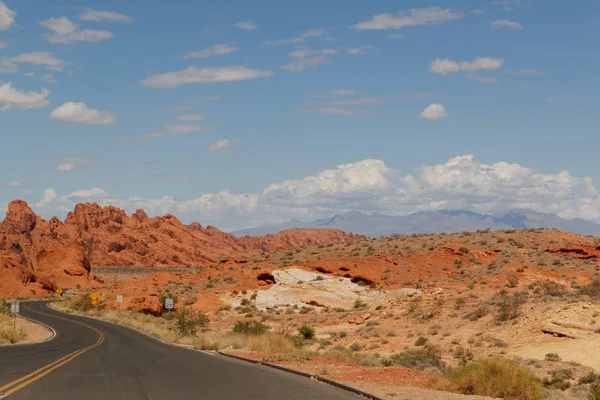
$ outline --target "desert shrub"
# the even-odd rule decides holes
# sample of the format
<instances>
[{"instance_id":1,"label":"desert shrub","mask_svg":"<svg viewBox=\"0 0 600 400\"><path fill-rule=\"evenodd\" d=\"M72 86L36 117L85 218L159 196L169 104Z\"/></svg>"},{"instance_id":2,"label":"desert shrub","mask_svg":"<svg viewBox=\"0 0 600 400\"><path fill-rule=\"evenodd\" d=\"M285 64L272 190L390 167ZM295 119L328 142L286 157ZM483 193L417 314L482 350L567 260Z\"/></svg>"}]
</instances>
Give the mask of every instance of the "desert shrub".
<instances>
[{"instance_id":1,"label":"desert shrub","mask_svg":"<svg viewBox=\"0 0 600 400\"><path fill-rule=\"evenodd\" d=\"M353 307L355 308L353 309L360 309L366 307L366 303L360 300L356 300Z\"/></svg>"},{"instance_id":2,"label":"desert shrub","mask_svg":"<svg viewBox=\"0 0 600 400\"><path fill-rule=\"evenodd\" d=\"M545 356L545 360L548 361L556 362L561 361L561 357L556 353L547 353Z\"/></svg>"},{"instance_id":3,"label":"desert shrub","mask_svg":"<svg viewBox=\"0 0 600 400\"><path fill-rule=\"evenodd\" d=\"M72 310L80 312L85 312L89 311L94 307L91 303L91 299L90 299L89 295L81 295L77 297L73 299L72 299L69 305Z\"/></svg>"},{"instance_id":4,"label":"desert shrub","mask_svg":"<svg viewBox=\"0 0 600 400\"><path fill-rule=\"evenodd\" d=\"M540 382L528 369L509 359L494 357L454 369L445 377L432 379L429 384L432 388L468 395L476 395L513 400L541 400L543 396L542 386Z\"/></svg>"},{"instance_id":5,"label":"desert shrub","mask_svg":"<svg viewBox=\"0 0 600 400\"><path fill-rule=\"evenodd\" d=\"M256 321L247 321L243 322L238 320L233 328L233 333L239 333L247 335L258 335L265 334L270 328L269 326L260 322Z\"/></svg>"},{"instance_id":6,"label":"desert shrub","mask_svg":"<svg viewBox=\"0 0 600 400\"><path fill-rule=\"evenodd\" d=\"M483 306L476 309L470 313L466 314L465 318L472 320L470 321L475 321L485 316L489 313L489 311L488 307L484 306Z\"/></svg>"},{"instance_id":7,"label":"desert shrub","mask_svg":"<svg viewBox=\"0 0 600 400\"><path fill-rule=\"evenodd\" d=\"M315 334L315 329L310 326L304 325L299 328L298 329L299 334L305 339L310 340L314 338Z\"/></svg>"},{"instance_id":8,"label":"desert shrub","mask_svg":"<svg viewBox=\"0 0 600 400\"><path fill-rule=\"evenodd\" d=\"M121 244L117 242L112 242L108 244L109 251L120 252L126 249L126 247Z\"/></svg>"},{"instance_id":9,"label":"desert shrub","mask_svg":"<svg viewBox=\"0 0 600 400\"><path fill-rule=\"evenodd\" d=\"M467 248L465 247L461 247L460 246L459 251L464 254L467 254L471 251Z\"/></svg>"},{"instance_id":10,"label":"desert shrub","mask_svg":"<svg viewBox=\"0 0 600 400\"><path fill-rule=\"evenodd\" d=\"M594 383L590 388L588 395L588 400L600 400L600 384Z\"/></svg>"},{"instance_id":11,"label":"desert shrub","mask_svg":"<svg viewBox=\"0 0 600 400\"><path fill-rule=\"evenodd\" d=\"M496 316L496 321L499 323L517 318L520 314L520 308L526 301L526 296L521 293L516 293L512 296L507 296L506 294L502 294L495 298L494 301L498 307L498 312Z\"/></svg>"},{"instance_id":12,"label":"desert shrub","mask_svg":"<svg viewBox=\"0 0 600 400\"><path fill-rule=\"evenodd\" d=\"M550 296L559 297L564 295L566 291L564 286L556 282L549 280L545 280L547 281L542 282L540 286L543 293Z\"/></svg>"},{"instance_id":13,"label":"desert shrub","mask_svg":"<svg viewBox=\"0 0 600 400\"><path fill-rule=\"evenodd\" d=\"M592 282L587 285L583 286L579 289L580 294L589 296L593 298L600 298L600 278L595 278Z\"/></svg>"},{"instance_id":14,"label":"desert shrub","mask_svg":"<svg viewBox=\"0 0 600 400\"><path fill-rule=\"evenodd\" d=\"M440 358L440 350L431 344L428 344L418 349L408 349L398 354L392 355L389 359L390 365L398 365L417 370L422 371L428 368L435 368L442 371L446 368L445 367Z\"/></svg>"},{"instance_id":15,"label":"desert shrub","mask_svg":"<svg viewBox=\"0 0 600 400\"><path fill-rule=\"evenodd\" d=\"M175 322L175 327L178 333L182 336L194 336L200 328L204 327L208 324L209 320L207 315L201 312L196 311L191 309L185 306L177 315Z\"/></svg>"},{"instance_id":16,"label":"desert shrub","mask_svg":"<svg viewBox=\"0 0 600 400\"><path fill-rule=\"evenodd\" d=\"M589 373L588 375L584 376L579 379L579 384L585 384L596 383L600 383L600 375L595 373Z\"/></svg>"},{"instance_id":17,"label":"desert shrub","mask_svg":"<svg viewBox=\"0 0 600 400\"><path fill-rule=\"evenodd\" d=\"M9 315L10 313L11 308L9 303L6 300L0 299L0 315Z\"/></svg>"},{"instance_id":18,"label":"desert shrub","mask_svg":"<svg viewBox=\"0 0 600 400\"><path fill-rule=\"evenodd\" d=\"M6 343L11 344L15 344L20 342L26 335L25 331L22 328L15 330L12 327L7 329L0 329L0 344L4 344Z\"/></svg>"},{"instance_id":19,"label":"desert shrub","mask_svg":"<svg viewBox=\"0 0 600 400\"><path fill-rule=\"evenodd\" d=\"M514 288L518 286L519 282L518 277L514 275L509 275L507 278L507 286L510 288Z\"/></svg>"},{"instance_id":20,"label":"desert shrub","mask_svg":"<svg viewBox=\"0 0 600 400\"><path fill-rule=\"evenodd\" d=\"M423 346L427 343L428 339L424 337L420 337L416 340L415 345L416 346Z\"/></svg>"}]
</instances>

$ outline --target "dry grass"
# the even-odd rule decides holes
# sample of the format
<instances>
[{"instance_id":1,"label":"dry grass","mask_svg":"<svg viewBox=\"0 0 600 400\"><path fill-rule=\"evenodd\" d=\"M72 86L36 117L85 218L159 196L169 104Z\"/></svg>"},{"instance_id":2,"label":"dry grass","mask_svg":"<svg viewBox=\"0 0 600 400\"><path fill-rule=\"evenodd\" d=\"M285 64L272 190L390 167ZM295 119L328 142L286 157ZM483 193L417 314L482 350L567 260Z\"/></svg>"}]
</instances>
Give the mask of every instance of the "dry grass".
<instances>
[{"instance_id":1,"label":"dry grass","mask_svg":"<svg viewBox=\"0 0 600 400\"><path fill-rule=\"evenodd\" d=\"M16 333L13 327L13 318L9 316L5 315L0 315L0 345L11 344L16 344L21 342L25 339L26 335L24 329L20 328L17 328Z\"/></svg>"},{"instance_id":2,"label":"dry grass","mask_svg":"<svg viewBox=\"0 0 600 400\"><path fill-rule=\"evenodd\" d=\"M436 389L469 395L477 395L495 397L511 400L541 400L543 396L542 386L540 382L527 368L520 366L517 362L503 358L495 357L470 364L453 370L445 377L435 378L430 381L430 386Z\"/></svg>"}]
</instances>

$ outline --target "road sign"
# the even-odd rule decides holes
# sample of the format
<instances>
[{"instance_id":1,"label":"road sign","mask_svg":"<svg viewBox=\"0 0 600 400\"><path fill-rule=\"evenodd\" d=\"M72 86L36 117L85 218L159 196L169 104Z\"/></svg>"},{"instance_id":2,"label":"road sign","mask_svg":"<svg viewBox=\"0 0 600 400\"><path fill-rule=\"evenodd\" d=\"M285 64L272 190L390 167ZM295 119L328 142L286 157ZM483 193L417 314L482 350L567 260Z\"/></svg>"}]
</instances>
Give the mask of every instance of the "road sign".
<instances>
[{"instance_id":1,"label":"road sign","mask_svg":"<svg viewBox=\"0 0 600 400\"><path fill-rule=\"evenodd\" d=\"M14 300L11 304L11 312L15 314L19 313L19 302L16 300Z\"/></svg>"},{"instance_id":2,"label":"road sign","mask_svg":"<svg viewBox=\"0 0 600 400\"><path fill-rule=\"evenodd\" d=\"M165 299L165 308L170 310L174 308L174 300L172 299Z\"/></svg>"},{"instance_id":3,"label":"road sign","mask_svg":"<svg viewBox=\"0 0 600 400\"><path fill-rule=\"evenodd\" d=\"M56 288L56 292L59 298L60 296L61 298L63 291L61 288L58 288L57 290Z\"/></svg>"},{"instance_id":4,"label":"road sign","mask_svg":"<svg viewBox=\"0 0 600 400\"><path fill-rule=\"evenodd\" d=\"M123 296L121 295L117 295L117 301L118 303L122 303L123 301Z\"/></svg>"},{"instance_id":5,"label":"road sign","mask_svg":"<svg viewBox=\"0 0 600 400\"><path fill-rule=\"evenodd\" d=\"M93 292L90 296L91 300L91 304L94 305L98 304L97 303L98 298L98 294L95 292Z\"/></svg>"}]
</instances>

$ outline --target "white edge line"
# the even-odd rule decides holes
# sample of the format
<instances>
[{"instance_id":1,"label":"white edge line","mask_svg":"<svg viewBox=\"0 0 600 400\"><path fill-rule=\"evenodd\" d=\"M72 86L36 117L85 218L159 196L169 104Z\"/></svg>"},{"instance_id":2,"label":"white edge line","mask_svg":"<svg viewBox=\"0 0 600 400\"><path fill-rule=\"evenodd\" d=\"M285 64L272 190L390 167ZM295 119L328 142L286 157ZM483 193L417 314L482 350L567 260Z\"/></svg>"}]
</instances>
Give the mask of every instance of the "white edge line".
<instances>
[{"instance_id":1,"label":"white edge line","mask_svg":"<svg viewBox=\"0 0 600 400\"><path fill-rule=\"evenodd\" d=\"M31 346L42 344L50 341L56 339L57 333L53 328L46 324L36 320L26 317L22 315L18 314L18 317L27 320L31 322L45 327L52 332L52 336L42 341L30 343L20 343L0 345L0 348L9 348ZM0 400L4 397L0 394Z\"/></svg>"}]
</instances>

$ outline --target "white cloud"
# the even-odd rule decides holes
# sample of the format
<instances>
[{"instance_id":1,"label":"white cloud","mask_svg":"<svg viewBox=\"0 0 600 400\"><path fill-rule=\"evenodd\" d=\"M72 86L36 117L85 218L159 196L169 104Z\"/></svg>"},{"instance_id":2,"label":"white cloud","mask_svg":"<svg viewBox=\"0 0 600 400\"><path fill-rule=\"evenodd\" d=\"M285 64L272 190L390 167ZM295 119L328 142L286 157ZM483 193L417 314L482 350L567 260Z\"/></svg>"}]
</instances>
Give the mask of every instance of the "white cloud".
<instances>
[{"instance_id":1,"label":"white cloud","mask_svg":"<svg viewBox=\"0 0 600 400\"><path fill-rule=\"evenodd\" d=\"M516 208L528 208L543 212L552 212L566 218L580 217L600 221L600 198L591 178L574 176L565 171L554 174L536 172L523 166L502 161L488 164L477 161L473 155L464 155L451 158L444 163L420 167L415 174L404 174L385 165L382 160L369 159L325 169L313 176L272 184L259 193L235 193L228 191L209 193L187 200L177 200L171 196L152 198L111 196L101 189L78 190L59 197L53 189L47 189L38 205L46 215L65 214L80 202L96 202L102 205L113 205L124 208L130 213L141 207L151 215L171 213L186 221L197 220L204 224L212 224L222 229L239 229L251 226L266 225L295 218L311 220L349 211L374 212L393 215L401 215L421 211L448 209L461 209L485 213L501 212Z\"/></svg>"},{"instance_id":2,"label":"white cloud","mask_svg":"<svg viewBox=\"0 0 600 400\"><path fill-rule=\"evenodd\" d=\"M430 71L437 74L444 75L451 73L460 72L460 64L451 60L447 58L445 59L435 59L430 66Z\"/></svg>"},{"instance_id":3,"label":"white cloud","mask_svg":"<svg viewBox=\"0 0 600 400\"><path fill-rule=\"evenodd\" d=\"M165 128L167 132L168 132L172 134L188 134L194 132L210 129L211 128L206 126L200 125L167 125Z\"/></svg>"},{"instance_id":4,"label":"white cloud","mask_svg":"<svg viewBox=\"0 0 600 400\"><path fill-rule=\"evenodd\" d=\"M444 106L442 104L434 103L431 104L422 111L420 115L423 119L432 120L437 120L445 118L449 115L446 111Z\"/></svg>"},{"instance_id":5,"label":"white cloud","mask_svg":"<svg viewBox=\"0 0 600 400\"><path fill-rule=\"evenodd\" d=\"M411 9L397 15L393 15L385 13L374 15L371 20L356 24L353 28L357 30L379 30L400 29L411 26L417 26L437 24L442 23L446 21L458 19L462 18L462 14L454 12L450 9L442 9L439 7L430 7L432 8Z\"/></svg>"},{"instance_id":6,"label":"white cloud","mask_svg":"<svg viewBox=\"0 0 600 400\"><path fill-rule=\"evenodd\" d=\"M322 28L315 28L307 30L297 37L284 39L273 41L269 40L264 42L265 44L272 45L295 44L297 44L305 42L307 38L320 37L324 36L328 34L326 29Z\"/></svg>"},{"instance_id":7,"label":"white cloud","mask_svg":"<svg viewBox=\"0 0 600 400\"><path fill-rule=\"evenodd\" d=\"M447 58L445 59L437 59L432 62L430 66L430 72L432 72L441 75L447 75L450 73L455 73L464 70L462 71L474 72L480 70L492 70L502 68L504 60L502 59L496 59L488 57L478 57L472 61L456 62Z\"/></svg>"},{"instance_id":8,"label":"white cloud","mask_svg":"<svg viewBox=\"0 0 600 400\"><path fill-rule=\"evenodd\" d=\"M34 64L41 65L52 68L54 70L61 70L65 64L63 61L55 57L53 53L49 52L32 52L28 53L23 53L9 59L16 63L30 63Z\"/></svg>"},{"instance_id":9,"label":"white cloud","mask_svg":"<svg viewBox=\"0 0 600 400\"><path fill-rule=\"evenodd\" d=\"M214 152L224 150L229 148L240 143L239 142L238 140L223 139L209 146L209 151Z\"/></svg>"},{"instance_id":10,"label":"white cloud","mask_svg":"<svg viewBox=\"0 0 600 400\"><path fill-rule=\"evenodd\" d=\"M52 111L49 117L56 119L73 122L77 122L92 125L106 125L115 123L117 119L117 114L107 111L103 111L89 108L84 102L67 102Z\"/></svg>"},{"instance_id":11,"label":"white cloud","mask_svg":"<svg viewBox=\"0 0 600 400\"><path fill-rule=\"evenodd\" d=\"M257 27L253 22L249 21L244 21L246 22L239 22L234 25L236 27L239 29L243 30L252 31L257 29Z\"/></svg>"},{"instance_id":12,"label":"white cloud","mask_svg":"<svg viewBox=\"0 0 600 400\"><path fill-rule=\"evenodd\" d=\"M15 22L16 12L10 9L6 6L4 2L0 1L0 30L8 30L12 25Z\"/></svg>"},{"instance_id":13,"label":"white cloud","mask_svg":"<svg viewBox=\"0 0 600 400\"><path fill-rule=\"evenodd\" d=\"M200 114L183 114L185 115L180 115L176 117L177 120L184 121L200 121L204 119L204 116Z\"/></svg>"},{"instance_id":14,"label":"white cloud","mask_svg":"<svg viewBox=\"0 0 600 400\"><path fill-rule=\"evenodd\" d=\"M239 49L235 47L230 46L224 42L220 44L216 44L212 46L199 51L191 52L184 56L184 59L197 58L204 58L213 56L218 55L223 55L238 51Z\"/></svg>"},{"instance_id":15,"label":"white cloud","mask_svg":"<svg viewBox=\"0 0 600 400\"><path fill-rule=\"evenodd\" d=\"M54 201L57 197L56 193L53 189L49 188L48 188L44 190L43 194L43 198L37 203L36 204L37 207L42 207L49 204Z\"/></svg>"},{"instance_id":16,"label":"white cloud","mask_svg":"<svg viewBox=\"0 0 600 400\"><path fill-rule=\"evenodd\" d=\"M15 73L20 71L19 66L9 59L4 58L0 57L0 73Z\"/></svg>"},{"instance_id":17,"label":"white cloud","mask_svg":"<svg viewBox=\"0 0 600 400\"><path fill-rule=\"evenodd\" d=\"M47 89L42 89L41 92L36 92L32 91L28 92L16 89L12 86L12 82L8 82L0 86L0 111L6 111L14 107L17 107L25 110L42 108L50 105L50 103L47 99L51 92Z\"/></svg>"},{"instance_id":18,"label":"white cloud","mask_svg":"<svg viewBox=\"0 0 600 400\"><path fill-rule=\"evenodd\" d=\"M81 30L79 26L65 17L59 18L51 18L45 21L40 22L41 25L49 29L53 32L45 35L48 42L54 44L72 44L77 41L88 42L97 42L112 38L113 34L109 31L105 31L88 29Z\"/></svg>"},{"instance_id":19,"label":"white cloud","mask_svg":"<svg viewBox=\"0 0 600 400\"><path fill-rule=\"evenodd\" d=\"M362 114L367 115L372 115L373 113L372 111L363 109L353 109L337 107L321 107L323 108L301 109L297 110L298 112L303 113L314 113L322 115L341 115L346 116Z\"/></svg>"},{"instance_id":20,"label":"white cloud","mask_svg":"<svg viewBox=\"0 0 600 400\"><path fill-rule=\"evenodd\" d=\"M490 23L491 28L498 28L505 27L517 30L521 30L523 28L521 23L520 25L520 23L504 19L499 19Z\"/></svg>"},{"instance_id":21,"label":"white cloud","mask_svg":"<svg viewBox=\"0 0 600 400\"><path fill-rule=\"evenodd\" d=\"M363 45L365 46L361 46L354 48L348 48L346 49L348 54L353 55L361 55L368 54L369 50L373 47L369 45Z\"/></svg>"},{"instance_id":22,"label":"white cloud","mask_svg":"<svg viewBox=\"0 0 600 400\"><path fill-rule=\"evenodd\" d=\"M19 181L15 180L16 181L12 181L8 183L8 186L11 187L20 187L24 185Z\"/></svg>"},{"instance_id":23,"label":"white cloud","mask_svg":"<svg viewBox=\"0 0 600 400\"><path fill-rule=\"evenodd\" d=\"M102 21L113 22L111 21L120 22L133 22L133 18L129 16L115 12L107 11L94 10L89 8L84 11L78 15L78 19L88 21Z\"/></svg>"},{"instance_id":24,"label":"white cloud","mask_svg":"<svg viewBox=\"0 0 600 400\"><path fill-rule=\"evenodd\" d=\"M0 49L2 49L6 48L9 44L9 42L7 41L0 41Z\"/></svg>"},{"instance_id":25,"label":"white cloud","mask_svg":"<svg viewBox=\"0 0 600 400\"><path fill-rule=\"evenodd\" d=\"M59 171L65 172L66 171L72 171L76 169L76 165L72 163L65 163L57 165L56 170Z\"/></svg>"},{"instance_id":26,"label":"white cloud","mask_svg":"<svg viewBox=\"0 0 600 400\"><path fill-rule=\"evenodd\" d=\"M269 77L273 75L273 71L265 70L251 69L244 66L234 65L226 67L208 67L200 69L193 67L189 67L183 70L153 75L146 79L141 81L142 85L161 88L170 88L179 86L185 84L202 83L204 84L209 83L228 82Z\"/></svg>"},{"instance_id":27,"label":"white cloud","mask_svg":"<svg viewBox=\"0 0 600 400\"><path fill-rule=\"evenodd\" d=\"M301 72L309 68L317 68L317 67L330 64L332 61L325 56L338 53L333 49L326 49L322 50L312 49L306 46L297 46L293 51L289 53L289 57L293 59L290 63L283 65L281 68L290 72Z\"/></svg>"},{"instance_id":28,"label":"white cloud","mask_svg":"<svg viewBox=\"0 0 600 400\"><path fill-rule=\"evenodd\" d=\"M53 75L49 73L46 73L41 76L42 81L46 82L47 83L56 83L56 80L55 80Z\"/></svg>"}]
</instances>

